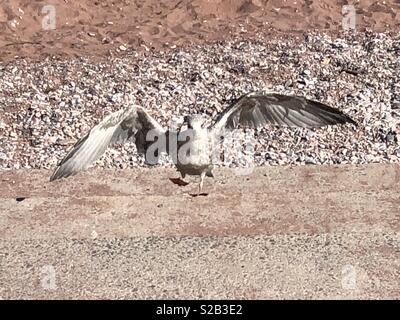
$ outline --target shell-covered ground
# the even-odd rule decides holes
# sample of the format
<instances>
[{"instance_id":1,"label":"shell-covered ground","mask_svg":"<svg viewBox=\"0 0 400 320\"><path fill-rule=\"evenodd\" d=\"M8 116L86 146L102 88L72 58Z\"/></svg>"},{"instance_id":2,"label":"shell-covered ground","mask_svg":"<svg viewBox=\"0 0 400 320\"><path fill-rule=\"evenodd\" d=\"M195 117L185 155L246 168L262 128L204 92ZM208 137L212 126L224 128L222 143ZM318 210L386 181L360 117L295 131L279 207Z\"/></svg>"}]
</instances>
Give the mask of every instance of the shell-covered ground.
<instances>
[{"instance_id":1,"label":"shell-covered ground","mask_svg":"<svg viewBox=\"0 0 400 320\"><path fill-rule=\"evenodd\" d=\"M0 169L41 168L53 168L65 156L68 149L94 125L107 114L134 103L143 106L164 126L168 126L173 118L187 114L201 113L210 120L226 107L232 99L251 91L274 91L286 94L294 94L320 101L343 111L357 122L359 126L345 125L310 130L306 129L266 128L256 132L255 165L318 164L359 164L375 162L400 162L400 37L384 33L362 32L334 36L313 32L301 35L291 35L266 38L260 35L251 38L214 42L166 51L143 51L127 50L125 57L109 57L98 61L82 58L65 59L51 58L36 61L21 59L0 66ZM100 167L117 168L143 166L143 158L137 155L133 143L109 150L95 165ZM167 160L161 165L171 165Z\"/></svg>"}]
</instances>

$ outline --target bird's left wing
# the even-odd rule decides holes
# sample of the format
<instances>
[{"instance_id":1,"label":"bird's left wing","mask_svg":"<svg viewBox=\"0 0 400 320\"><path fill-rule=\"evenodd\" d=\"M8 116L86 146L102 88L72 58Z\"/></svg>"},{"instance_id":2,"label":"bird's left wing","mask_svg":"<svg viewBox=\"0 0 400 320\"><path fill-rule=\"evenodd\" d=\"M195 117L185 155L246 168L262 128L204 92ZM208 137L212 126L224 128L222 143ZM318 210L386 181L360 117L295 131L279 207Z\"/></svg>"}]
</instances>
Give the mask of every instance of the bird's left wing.
<instances>
[{"instance_id":1,"label":"bird's left wing","mask_svg":"<svg viewBox=\"0 0 400 320\"><path fill-rule=\"evenodd\" d=\"M254 128L263 126L269 124L280 126L297 127L319 127L327 125L342 124L347 122L356 124L352 119L338 110L316 101L297 96L290 96L274 93L265 94L251 93L241 97L222 112L215 121L214 130L218 131L224 128L234 129L240 125Z\"/></svg>"},{"instance_id":2,"label":"bird's left wing","mask_svg":"<svg viewBox=\"0 0 400 320\"><path fill-rule=\"evenodd\" d=\"M147 145L146 136L150 130L154 130L159 134L164 134L164 129L142 108L138 106L123 109L113 113L104 118L99 124L94 127L83 137L76 143L66 156L59 164L50 179L50 181L73 175L80 171L87 169L91 163L99 159L109 146L126 142L130 140L135 141L137 149L139 153L144 153Z\"/></svg>"}]
</instances>

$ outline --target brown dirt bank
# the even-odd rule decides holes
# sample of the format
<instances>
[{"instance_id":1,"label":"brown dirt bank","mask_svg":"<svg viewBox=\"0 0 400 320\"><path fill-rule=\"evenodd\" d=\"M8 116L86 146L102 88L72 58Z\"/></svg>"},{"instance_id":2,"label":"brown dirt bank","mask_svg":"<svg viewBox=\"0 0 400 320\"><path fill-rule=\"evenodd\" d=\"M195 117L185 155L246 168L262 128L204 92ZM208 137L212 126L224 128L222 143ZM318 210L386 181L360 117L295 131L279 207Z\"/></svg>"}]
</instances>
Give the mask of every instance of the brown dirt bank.
<instances>
[{"instance_id":1,"label":"brown dirt bank","mask_svg":"<svg viewBox=\"0 0 400 320\"><path fill-rule=\"evenodd\" d=\"M225 39L231 37L250 37L264 32L268 33L302 31L317 29L336 32L342 30L342 6L353 2L342 0L333 1L329 0L314 1L276 0L147 0L143 1L109 0L96 1L88 0L73 1L61 0L32 1L27 0L0 1L0 60L5 61L13 60L16 56L38 58L48 55L69 56L95 56L100 57L110 54L118 54L130 48L137 49L154 48L159 49L199 42ZM354 2L357 14L356 24L357 32L367 28L377 31L399 30L400 22L400 4L397 0L385 1L364 0ZM43 30L42 22L46 13L42 12L44 5L54 5L56 19L55 30Z\"/></svg>"},{"instance_id":2,"label":"brown dirt bank","mask_svg":"<svg viewBox=\"0 0 400 320\"><path fill-rule=\"evenodd\" d=\"M187 194L197 188L193 183L183 189L173 186L167 178L176 175L174 170L160 168L117 171L90 170L71 179L48 183L49 172L44 170L4 172L0 174L0 292L0 298L54 299L99 298L195 298L312 299L399 299L399 292L399 165L380 165L362 166L321 166L258 168L250 176L238 176L227 170L220 170L215 180L207 179L205 186L209 193L208 197L191 197ZM55 275L53 287L46 286L48 273Z\"/></svg>"}]
</instances>

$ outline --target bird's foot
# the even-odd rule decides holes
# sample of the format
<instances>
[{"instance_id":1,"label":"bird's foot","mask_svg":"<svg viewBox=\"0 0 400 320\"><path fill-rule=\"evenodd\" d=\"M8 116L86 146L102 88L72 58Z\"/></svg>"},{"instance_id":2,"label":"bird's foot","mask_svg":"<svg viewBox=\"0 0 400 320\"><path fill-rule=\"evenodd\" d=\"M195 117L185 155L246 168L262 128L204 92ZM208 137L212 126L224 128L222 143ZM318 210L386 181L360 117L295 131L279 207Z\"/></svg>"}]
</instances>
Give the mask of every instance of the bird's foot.
<instances>
[{"instance_id":1,"label":"bird's foot","mask_svg":"<svg viewBox=\"0 0 400 320\"><path fill-rule=\"evenodd\" d=\"M203 193L194 193L196 194L190 193L189 195L192 197L204 196L208 196L210 194L206 193L202 192Z\"/></svg>"},{"instance_id":2,"label":"bird's foot","mask_svg":"<svg viewBox=\"0 0 400 320\"><path fill-rule=\"evenodd\" d=\"M179 186L186 186L190 183L188 182L187 182L180 178L170 178L170 181Z\"/></svg>"}]
</instances>

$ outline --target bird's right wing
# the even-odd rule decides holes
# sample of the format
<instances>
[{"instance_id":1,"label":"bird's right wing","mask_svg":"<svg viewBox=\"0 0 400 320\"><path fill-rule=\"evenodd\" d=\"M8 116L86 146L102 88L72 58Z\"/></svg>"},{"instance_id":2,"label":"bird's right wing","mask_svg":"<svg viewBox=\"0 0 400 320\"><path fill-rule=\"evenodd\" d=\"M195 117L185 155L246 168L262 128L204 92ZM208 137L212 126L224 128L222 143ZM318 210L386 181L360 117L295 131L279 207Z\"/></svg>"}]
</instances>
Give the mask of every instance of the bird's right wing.
<instances>
[{"instance_id":1,"label":"bird's right wing","mask_svg":"<svg viewBox=\"0 0 400 320\"><path fill-rule=\"evenodd\" d=\"M139 153L144 153L147 145L146 136L150 130L155 130L157 134L164 134L164 129L142 108L138 106L123 109L113 113L104 118L99 124L94 127L83 137L76 143L66 156L59 164L50 179L52 181L61 178L70 176L88 168L90 164L100 158L106 150L108 146L129 141L135 141L136 146Z\"/></svg>"}]
</instances>

